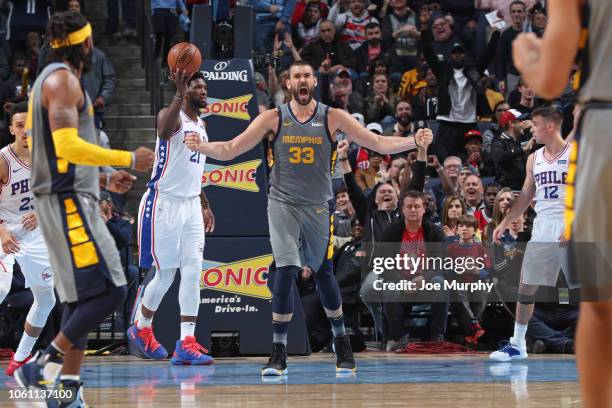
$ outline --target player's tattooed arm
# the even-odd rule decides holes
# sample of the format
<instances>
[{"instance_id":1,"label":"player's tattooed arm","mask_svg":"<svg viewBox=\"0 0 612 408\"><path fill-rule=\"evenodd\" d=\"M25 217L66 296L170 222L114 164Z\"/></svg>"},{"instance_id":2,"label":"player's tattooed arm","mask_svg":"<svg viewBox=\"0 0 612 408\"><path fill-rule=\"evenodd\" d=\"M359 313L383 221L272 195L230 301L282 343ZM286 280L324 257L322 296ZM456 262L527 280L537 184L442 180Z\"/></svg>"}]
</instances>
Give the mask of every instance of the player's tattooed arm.
<instances>
[{"instance_id":1,"label":"player's tattooed arm","mask_svg":"<svg viewBox=\"0 0 612 408\"><path fill-rule=\"evenodd\" d=\"M328 115L329 129L332 135L339 130L348 136L348 138L360 145L383 154L390 154L402 152L417 148L413 136L405 137L386 136L378 135L368 130L361 125L358 121L345 111L338 109L331 108Z\"/></svg>"},{"instance_id":2,"label":"player's tattooed arm","mask_svg":"<svg viewBox=\"0 0 612 408\"><path fill-rule=\"evenodd\" d=\"M279 122L278 110L272 109L264 112L257 116L250 124L245 131L233 139L225 142L203 142L198 135L187 134L185 138L185 143L188 148L194 151L198 151L214 159L224 161L230 160L252 149L260 143L266 135L277 130Z\"/></svg>"}]
</instances>

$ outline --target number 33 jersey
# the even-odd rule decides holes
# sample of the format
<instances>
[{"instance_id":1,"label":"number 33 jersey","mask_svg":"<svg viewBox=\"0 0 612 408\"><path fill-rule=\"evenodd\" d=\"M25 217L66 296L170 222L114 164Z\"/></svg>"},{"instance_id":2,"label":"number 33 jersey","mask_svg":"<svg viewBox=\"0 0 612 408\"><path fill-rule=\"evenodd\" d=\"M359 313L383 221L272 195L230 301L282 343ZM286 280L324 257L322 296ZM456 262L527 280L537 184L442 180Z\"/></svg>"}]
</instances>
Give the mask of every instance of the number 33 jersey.
<instances>
[{"instance_id":1,"label":"number 33 jersey","mask_svg":"<svg viewBox=\"0 0 612 408\"><path fill-rule=\"evenodd\" d=\"M544 155L544 147L540 148L534 153L533 172L536 189L535 199L536 203L534 208L538 217L544 216L549 217L558 217L563 218L565 207L566 188L570 156L572 148L571 144L567 143L559 153L552 160L548 160Z\"/></svg>"},{"instance_id":2,"label":"number 33 jersey","mask_svg":"<svg viewBox=\"0 0 612 408\"><path fill-rule=\"evenodd\" d=\"M163 140L158 136L156 142L156 156L151 179L148 184L148 188L173 197L184 198L199 196L201 188L206 156L200 153L189 150L184 143L185 137L190 134L198 134L202 140L207 142L208 138L203 121L199 116L195 122L181 110L180 114L180 128L174 132L169 140Z\"/></svg>"},{"instance_id":3,"label":"number 33 jersey","mask_svg":"<svg viewBox=\"0 0 612 408\"><path fill-rule=\"evenodd\" d=\"M7 181L1 185L0 196L0 218L1 222L6 224L9 231L21 237L25 231L22 226L22 217L27 214L34 211L34 198L30 188L31 167L19 159L17 155L9 145L0 150L0 154L8 166Z\"/></svg>"}]
</instances>

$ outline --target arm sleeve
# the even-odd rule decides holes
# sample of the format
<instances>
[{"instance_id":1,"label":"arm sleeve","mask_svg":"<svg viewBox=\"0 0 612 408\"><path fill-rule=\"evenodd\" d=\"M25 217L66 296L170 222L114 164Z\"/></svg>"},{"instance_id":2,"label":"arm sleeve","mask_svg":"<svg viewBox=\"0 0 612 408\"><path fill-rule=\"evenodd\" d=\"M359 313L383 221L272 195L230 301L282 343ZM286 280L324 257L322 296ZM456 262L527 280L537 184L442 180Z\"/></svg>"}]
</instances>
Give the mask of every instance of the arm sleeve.
<instances>
[{"instance_id":1,"label":"arm sleeve","mask_svg":"<svg viewBox=\"0 0 612 408\"><path fill-rule=\"evenodd\" d=\"M88 142L79 137L76 128L62 128L52 132L52 136L57 157L64 159L71 163L80 165L101 166L113 166L130 167L132 163L132 153L127 151L106 149L94 144Z\"/></svg>"},{"instance_id":2,"label":"arm sleeve","mask_svg":"<svg viewBox=\"0 0 612 408\"><path fill-rule=\"evenodd\" d=\"M351 172L344 174L344 179L351 203L353 204L356 214L357 218L362 225L364 225L367 212L368 205L367 200L363 194L362 190L357 184L355 178L354 173Z\"/></svg>"}]
</instances>

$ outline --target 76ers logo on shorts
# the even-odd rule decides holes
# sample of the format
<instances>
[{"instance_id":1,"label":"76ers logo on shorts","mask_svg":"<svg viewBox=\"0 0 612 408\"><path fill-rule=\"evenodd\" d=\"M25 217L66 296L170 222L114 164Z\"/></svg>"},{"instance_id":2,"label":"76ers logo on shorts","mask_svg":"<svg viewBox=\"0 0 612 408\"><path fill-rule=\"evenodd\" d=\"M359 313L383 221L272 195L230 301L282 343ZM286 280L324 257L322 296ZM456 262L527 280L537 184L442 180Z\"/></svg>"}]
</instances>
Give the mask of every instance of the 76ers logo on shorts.
<instances>
[{"instance_id":1,"label":"76ers logo on shorts","mask_svg":"<svg viewBox=\"0 0 612 408\"><path fill-rule=\"evenodd\" d=\"M46 282L50 282L52 280L53 276L51 271L50 268L44 269L41 273L42 280Z\"/></svg>"}]
</instances>

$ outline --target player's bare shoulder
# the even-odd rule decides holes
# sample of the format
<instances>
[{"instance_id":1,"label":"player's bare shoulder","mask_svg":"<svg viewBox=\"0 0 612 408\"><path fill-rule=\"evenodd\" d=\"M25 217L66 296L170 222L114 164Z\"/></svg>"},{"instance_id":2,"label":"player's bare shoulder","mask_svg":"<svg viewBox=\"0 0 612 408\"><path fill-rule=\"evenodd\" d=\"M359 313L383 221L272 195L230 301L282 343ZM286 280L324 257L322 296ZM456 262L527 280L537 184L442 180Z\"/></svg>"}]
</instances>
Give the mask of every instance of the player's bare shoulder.
<instances>
[{"instance_id":1,"label":"player's bare shoulder","mask_svg":"<svg viewBox=\"0 0 612 408\"><path fill-rule=\"evenodd\" d=\"M42 85L42 105L47 108L48 106L50 98L58 99L58 98L67 102L76 102L80 108L84 102L83 93L80 82L76 75L67 69L59 69L49 74Z\"/></svg>"}]
</instances>

